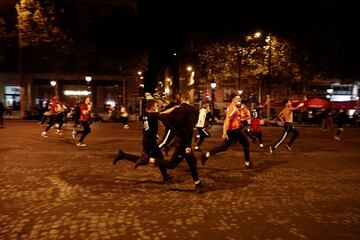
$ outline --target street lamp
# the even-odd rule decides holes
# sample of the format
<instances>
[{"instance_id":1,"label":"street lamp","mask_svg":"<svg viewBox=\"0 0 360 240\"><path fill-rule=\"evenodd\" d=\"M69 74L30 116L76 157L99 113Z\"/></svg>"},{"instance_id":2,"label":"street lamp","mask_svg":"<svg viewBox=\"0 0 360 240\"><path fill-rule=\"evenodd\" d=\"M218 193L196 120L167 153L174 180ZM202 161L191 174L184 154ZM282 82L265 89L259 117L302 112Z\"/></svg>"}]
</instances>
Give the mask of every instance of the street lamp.
<instances>
[{"instance_id":1,"label":"street lamp","mask_svg":"<svg viewBox=\"0 0 360 240\"><path fill-rule=\"evenodd\" d=\"M58 95L57 86L56 87L57 83L57 82L53 80L52 81L51 79L50 84L54 89L54 92L56 96Z\"/></svg>"},{"instance_id":2,"label":"street lamp","mask_svg":"<svg viewBox=\"0 0 360 240\"><path fill-rule=\"evenodd\" d=\"M331 88L326 90L328 94L326 96L327 99L329 99L329 107L331 110L331 95L332 95L334 90Z\"/></svg>"},{"instance_id":3,"label":"street lamp","mask_svg":"<svg viewBox=\"0 0 360 240\"><path fill-rule=\"evenodd\" d=\"M85 79L88 84L92 81L92 77L90 76L86 76Z\"/></svg>"},{"instance_id":4,"label":"street lamp","mask_svg":"<svg viewBox=\"0 0 360 240\"><path fill-rule=\"evenodd\" d=\"M333 89L328 89L326 90L328 94L326 96L327 100L328 98L330 102L331 100L331 96L333 92Z\"/></svg>"},{"instance_id":5,"label":"street lamp","mask_svg":"<svg viewBox=\"0 0 360 240\"><path fill-rule=\"evenodd\" d=\"M210 84L212 90L211 95L211 103L212 107L211 109L212 115L214 115L214 111L215 97L215 89L217 84L216 83L214 79L213 79Z\"/></svg>"},{"instance_id":6,"label":"street lamp","mask_svg":"<svg viewBox=\"0 0 360 240\"><path fill-rule=\"evenodd\" d=\"M85 76L85 79L87 83L88 87L86 87L90 90L89 91L91 95L91 89L90 82L92 81L92 77L90 76Z\"/></svg>"}]
</instances>

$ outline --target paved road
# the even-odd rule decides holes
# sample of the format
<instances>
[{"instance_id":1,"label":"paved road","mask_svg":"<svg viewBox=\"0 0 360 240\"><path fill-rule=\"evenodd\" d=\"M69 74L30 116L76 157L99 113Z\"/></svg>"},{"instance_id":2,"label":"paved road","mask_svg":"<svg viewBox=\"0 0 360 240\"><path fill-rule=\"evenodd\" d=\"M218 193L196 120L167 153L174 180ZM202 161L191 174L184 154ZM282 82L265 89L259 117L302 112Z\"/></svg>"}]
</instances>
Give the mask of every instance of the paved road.
<instances>
[{"instance_id":1,"label":"paved road","mask_svg":"<svg viewBox=\"0 0 360 240\"><path fill-rule=\"evenodd\" d=\"M298 127L301 136L294 145L291 153L282 145L273 155L254 144L251 145L251 157L256 166L251 170L245 169L241 147L237 143L227 151L210 158L204 167L198 162L200 176L207 187L207 192L198 195L193 189L193 183L185 162L170 172L175 181L163 185L157 167L145 166L134 170L133 163L124 161L114 166L110 163L118 148L135 153L141 152L141 129L139 124L132 122L130 130L124 130L121 124L111 123L95 123L92 127L93 132L86 138L87 148L76 147L71 137L71 127L60 137L52 130L46 140L39 135L44 128L34 121L7 120L5 128L0 129L0 239L227 239L360 239L360 136L360 128L346 128L342 141L335 141L330 133L324 133L314 127ZM220 143L221 126L216 126L211 129L212 138L204 141L203 149L208 149ZM264 127L265 144L269 144L279 136L283 130L279 127Z\"/></svg>"}]
</instances>

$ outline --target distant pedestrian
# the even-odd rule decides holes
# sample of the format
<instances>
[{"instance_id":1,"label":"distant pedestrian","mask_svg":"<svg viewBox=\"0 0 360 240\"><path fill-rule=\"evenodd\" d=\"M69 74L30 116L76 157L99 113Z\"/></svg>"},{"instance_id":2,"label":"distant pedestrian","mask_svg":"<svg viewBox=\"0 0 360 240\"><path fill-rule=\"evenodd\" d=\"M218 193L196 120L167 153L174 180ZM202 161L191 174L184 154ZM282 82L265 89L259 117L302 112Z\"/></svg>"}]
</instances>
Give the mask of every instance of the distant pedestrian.
<instances>
[{"instance_id":1,"label":"distant pedestrian","mask_svg":"<svg viewBox=\"0 0 360 240\"><path fill-rule=\"evenodd\" d=\"M206 130L207 118L208 113L210 112L210 108L209 104L204 104L202 108L199 111L198 121L196 125L197 131L198 129L198 134L195 139L196 146L194 147L195 151L200 151L200 146L203 142L205 138L209 138L210 137L210 133Z\"/></svg>"},{"instance_id":2,"label":"distant pedestrian","mask_svg":"<svg viewBox=\"0 0 360 240\"><path fill-rule=\"evenodd\" d=\"M340 109L338 114L337 117L337 128L336 135L334 137L335 140L341 140L340 136L343 131L344 131L344 127L348 116L344 110L345 109Z\"/></svg>"},{"instance_id":3,"label":"distant pedestrian","mask_svg":"<svg viewBox=\"0 0 360 240\"><path fill-rule=\"evenodd\" d=\"M92 105L90 97L87 97L84 102L80 105L80 116L79 120L82 126L83 130L73 130L72 135L73 139L75 139L78 134L81 134L81 136L79 140L76 144L76 146L83 147L87 146L86 145L83 141L88 134L91 133L90 125L91 117L90 113L92 109Z\"/></svg>"},{"instance_id":4,"label":"distant pedestrian","mask_svg":"<svg viewBox=\"0 0 360 240\"><path fill-rule=\"evenodd\" d=\"M12 117L12 114L13 106L10 101L7 101L5 107L6 111L6 115L10 117Z\"/></svg>"},{"instance_id":5,"label":"distant pedestrian","mask_svg":"<svg viewBox=\"0 0 360 240\"><path fill-rule=\"evenodd\" d=\"M54 96L52 100L51 106L50 109L49 123L45 130L41 133L41 136L46 138L47 137L48 137L47 133L50 128L54 126L58 121L58 115L61 111L61 107L59 103L59 98L58 96ZM59 127L56 132L59 134L61 134ZM61 126L60 127L61 129Z\"/></svg>"},{"instance_id":6,"label":"distant pedestrian","mask_svg":"<svg viewBox=\"0 0 360 240\"><path fill-rule=\"evenodd\" d=\"M128 129L130 128L128 124L129 120L128 117L128 113L124 105L122 103L120 106L120 116L119 121L124 124L124 129Z\"/></svg>"},{"instance_id":7,"label":"distant pedestrian","mask_svg":"<svg viewBox=\"0 0 360 240\"><path fill-rule=\"evenodd\" d=\"M293 111L298 109L304 105L304 103L300 103L297 107L292 107L292 104L290 100L286 103L286 104L282 111L278 114L278 117L283 124L284 122L284 131L282 135L279 140L269 147L270 153L273 153L278 146L285 140L288 135L288 134L292 133L292 137L288 143L287 142L286 147L290 152L291 150L291 146L292 144L299 135L299 133L295 128L293 124Z\"/></svg>"}]
</instances>

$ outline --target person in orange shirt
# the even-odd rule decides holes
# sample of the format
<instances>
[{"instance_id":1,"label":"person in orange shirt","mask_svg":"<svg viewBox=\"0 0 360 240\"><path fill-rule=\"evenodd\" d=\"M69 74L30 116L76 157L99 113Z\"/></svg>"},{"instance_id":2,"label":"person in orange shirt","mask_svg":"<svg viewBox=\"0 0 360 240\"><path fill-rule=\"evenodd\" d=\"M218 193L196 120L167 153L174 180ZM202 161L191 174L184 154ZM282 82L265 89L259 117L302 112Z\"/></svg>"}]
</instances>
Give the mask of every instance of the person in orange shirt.
<instances>
[{"instance_id":1,"label":"person in orange shirt","mask_svg":"<svg viewBox=\"0 0 360 240\"><path fill-rule=\"evenodd\" d=\"M227 150L232 142L237 141L243 146L245 165L248 169L253 165L250 161L250 150L249 143L247 138L242 131L242 128L240 120L240 114L239 109L241 102L240 96L234 96L232 101L228 107L226 112L226 116L223 127L223 133L222 137L225 141L219 146L214 148L207 152L202 154L202 158L201 159L202 165L206 165L205 164L209 157L217 153Z\"/></svg>"}]
</instances>

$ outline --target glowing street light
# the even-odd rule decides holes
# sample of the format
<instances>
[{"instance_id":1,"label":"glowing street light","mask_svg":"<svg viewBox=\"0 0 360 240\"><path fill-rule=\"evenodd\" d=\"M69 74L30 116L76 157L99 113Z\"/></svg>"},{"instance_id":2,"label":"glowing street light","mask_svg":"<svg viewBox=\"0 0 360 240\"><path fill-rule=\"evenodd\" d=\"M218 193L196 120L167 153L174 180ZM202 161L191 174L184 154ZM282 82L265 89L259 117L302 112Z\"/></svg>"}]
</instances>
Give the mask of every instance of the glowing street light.
<instances>
[{"instance_id":1,"label":"glowing street light","mask_svg":"<svg viewBox=\"0 0 360 240\"><path fill-rule=\"evenodd\" d=\"M56 81L52 80L51 82L50 80L50 85L53 87L55 87L57 83Z\"/></svg>"},{"instance_id":2,"label":"glowing street light","mask_svg":"<svg viewBox=\"0 0 360 240\"><path fill-rule=\"evenodd\" d=\"M92 77L90 76L85 76L85 79L87 83L90 83L92 81Z\"/></svg>"}]
</instances>

